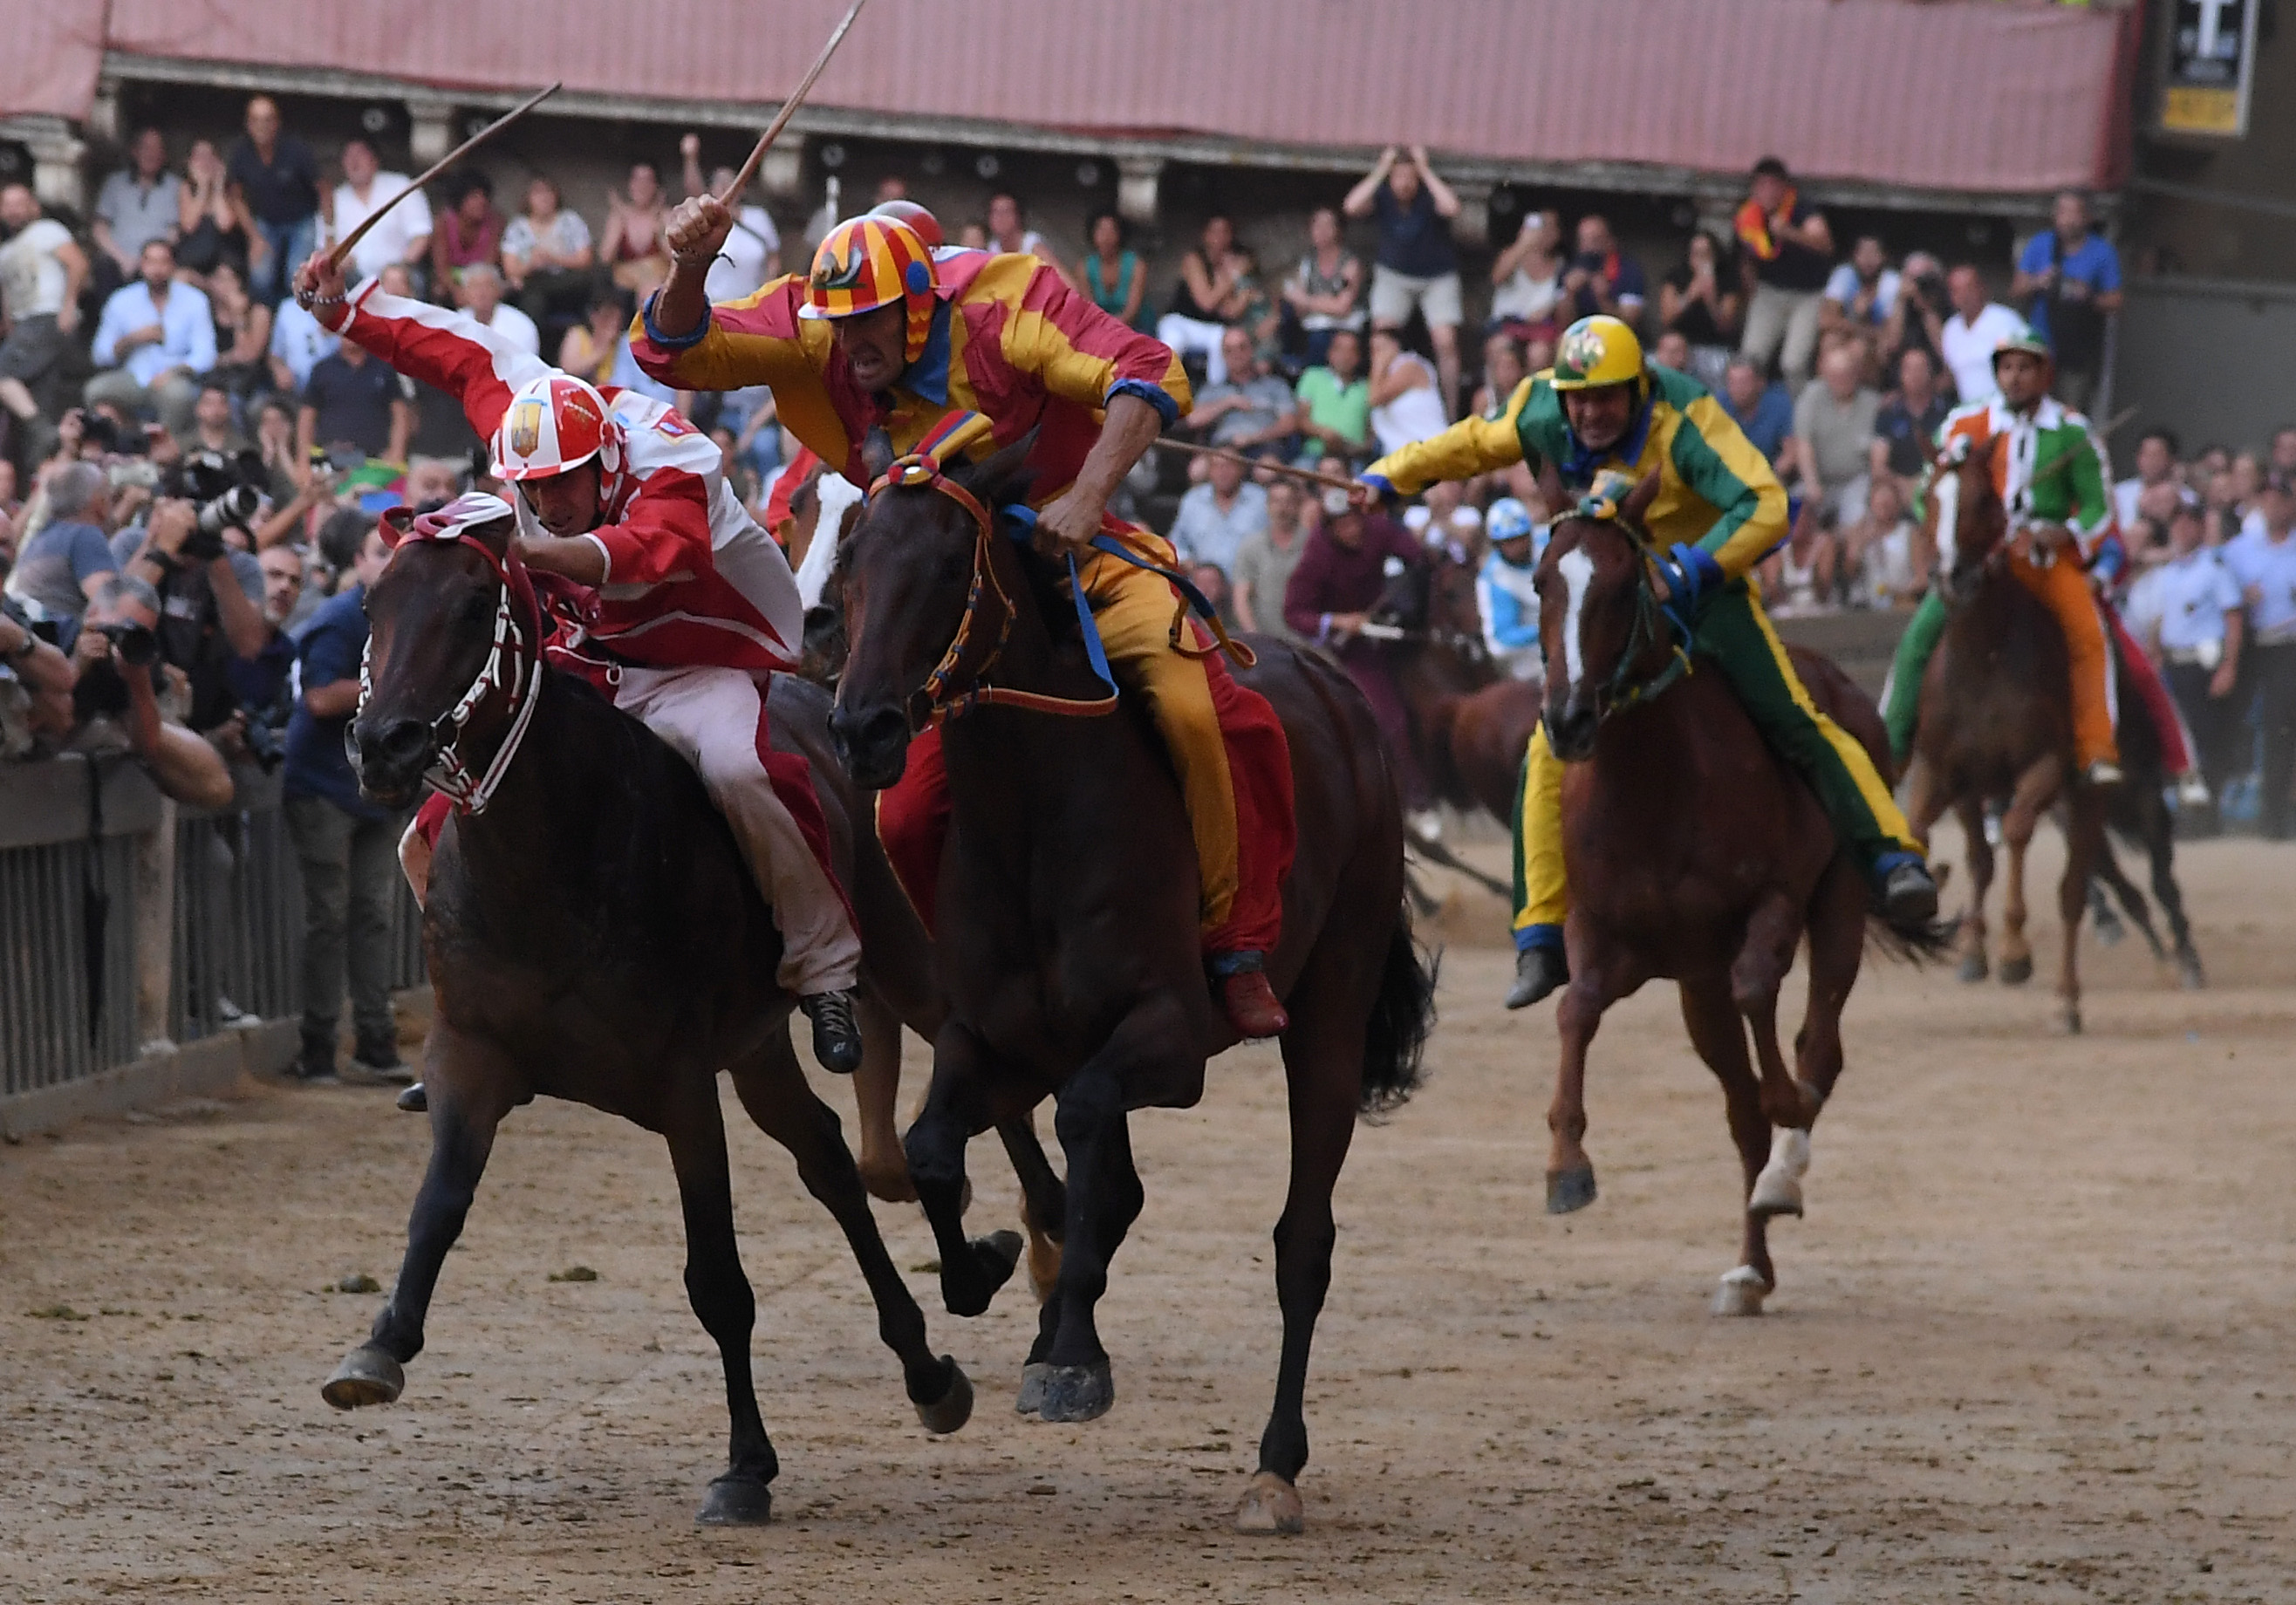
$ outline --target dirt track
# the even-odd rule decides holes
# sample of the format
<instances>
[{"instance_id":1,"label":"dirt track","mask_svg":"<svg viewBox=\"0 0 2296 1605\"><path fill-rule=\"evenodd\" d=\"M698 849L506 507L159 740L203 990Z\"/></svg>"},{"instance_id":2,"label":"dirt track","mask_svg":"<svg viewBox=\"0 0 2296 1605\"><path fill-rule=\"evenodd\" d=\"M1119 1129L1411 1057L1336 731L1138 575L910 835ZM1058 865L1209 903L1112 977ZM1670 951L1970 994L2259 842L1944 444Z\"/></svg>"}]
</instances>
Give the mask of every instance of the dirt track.
<instances>
[{"instance_id":1,"label":"dirt track","mask_svg":"<svg viewBox=\"0 0 2296 1605\"><path fill-rule=\"evenodd\" d=\"M1762 1321L1717 1321L1705 1303L1736 1249L1736 1175L1714 1085L1685 1044L1669 990L1649 989L1605 1025L1589 1083L1597 1205L1562 1220L1541 1213L1552 1014L1504 1015L1496 905L1454 906L1431 1085L1388 1126L1362 1131L1340 1193L1341 1248L1310 1385L1307 1536L1249 1542L1226 1531L1268 1403L1276 1322L1267 1238L1283 1189L1282 1084L1265 1049L1223 1060L1204 1109L1136 1122L1149 1207L1118 1261L1102 1324L1116 1360L1117 1411L1078 1429L1020 1422L1009 1407L1033 1312L1017 1287L975 1323L941 1314L918 1273L936 1343L964 1361L980 1390L972 1426L934 1441L915 1424L844 1248L779 1151L731 1113L745 1260L759 1295L758 1383L783 1466L769 1530L697 1532L691 1513L723 1460L716 1355L683 1301L677 1208L666 1156L644 1133L562 1105L521 1110L505 1130L399 1405L340 1416L316 1388L380 1299L323 1290L347 1273L390 1279L427 1134L378 1090L283 1091L0 1152L0 1599L422 1600L2296 1600L2296 1386L2287 1341L2296 1271L2296 850L2241 842L2188 849L2185 874L2217 987L2183 995L2128 946L2090 957L2087 1037L2046 1035L2046 994L1870 967L1851 1007L1846 1078L1817 1131L1808 1219L1774 1231L1782 1285ZM898 1262L921 1266L931 1240L913 1210L879 1208ZM1012 1210L988 1142L974 1149L984 1225Z\"/></svg>"}]
</instances>

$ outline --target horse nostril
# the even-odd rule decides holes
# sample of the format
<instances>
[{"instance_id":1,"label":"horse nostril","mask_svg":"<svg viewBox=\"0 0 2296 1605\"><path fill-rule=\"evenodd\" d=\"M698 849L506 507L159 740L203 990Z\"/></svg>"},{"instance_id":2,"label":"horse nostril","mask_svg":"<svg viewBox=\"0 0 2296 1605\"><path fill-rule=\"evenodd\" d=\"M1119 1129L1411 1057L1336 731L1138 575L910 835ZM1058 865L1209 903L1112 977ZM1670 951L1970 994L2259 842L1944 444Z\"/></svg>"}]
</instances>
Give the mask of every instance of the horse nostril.
<instances>
[{"instance_id":1,"label":"horse nostril","mask_svg":"<svg viewBox=\"0 0 2296 1605\"><path fill-rule=\"evenodd\" d=\"M421 763L429 756L430 727L415 718L401 717L380 721L357 735L361 751L373 758L379 758L387 766L405 768Z\"/></svg>"}]
</instances>

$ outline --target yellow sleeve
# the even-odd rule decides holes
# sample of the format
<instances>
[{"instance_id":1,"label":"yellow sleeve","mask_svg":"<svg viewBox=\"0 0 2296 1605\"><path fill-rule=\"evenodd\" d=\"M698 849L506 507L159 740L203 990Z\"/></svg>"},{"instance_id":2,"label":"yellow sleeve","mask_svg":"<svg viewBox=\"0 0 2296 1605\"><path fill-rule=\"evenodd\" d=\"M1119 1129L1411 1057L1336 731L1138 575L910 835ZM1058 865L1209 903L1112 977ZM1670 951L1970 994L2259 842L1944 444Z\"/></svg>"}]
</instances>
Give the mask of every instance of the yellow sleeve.
<instances>
[{"instance_id":1,"label":"yellow sleeve","mask_svg":"<svg viewBox=\"0 0 2296 1605\"><path fill-rule=\"evenodd\" d=\"M1787 497L1767 460L1711 396L1702 394L1686 407L1672 439L1669 458L1679 480L1717 509L1719 518L1700 543L1733 582L1742 577L1787 536Z\"/></svg>"},{"instance_id":2,"label":"yellow sleeve","mask_svg":"<svg viewBox=\"0 0 2296 1605\"><path fill-rule=\"evenodd\" d=\"M1398 495L1415 495L1435 481L1464 479L1521 462L1524 456L1516 422L1531 393L1533 381L1526 377L1512 395L1497 418L1469 417L1432 438L1408 445L1375 461L1365 472L1365 479L1382 480Z\"/></svg>"},{"instance_id":3,"label":"yellow sleeve","mask_svg":"<svg viewBox=\"0 0 2296 1605\"><path fill-rule=\"evenodd\" d=\"M1099 413L1116 394L1134 394L1155 407L1167 428L1190 410L1193 397L1178 356L1161 342L1133 330L1069 289L1051 268L1029 256L999 257L984 269L974 284L992 291L1010 308L1001 333L1001 353L1016 372L1036 375L1050 395Z\"/></svg>"},{"instance_id":4,"label":"yellow sleeve","mask_svg":"<svg viewBox=\"0 0 2296 1605\"><path fill-rule=\"evenodd\" d=\"M829 343L827 324L807 323L795 315L803 296L803 281L795 275L783 275L742 300L713 304L697 336L665 339L651 324L652 302L640 310L629 331L632 353L641 368L657 381L680 389L733 390L763 383L774 387L778 397L786 387L817 383Z\"/></svg>"}]
</instances>

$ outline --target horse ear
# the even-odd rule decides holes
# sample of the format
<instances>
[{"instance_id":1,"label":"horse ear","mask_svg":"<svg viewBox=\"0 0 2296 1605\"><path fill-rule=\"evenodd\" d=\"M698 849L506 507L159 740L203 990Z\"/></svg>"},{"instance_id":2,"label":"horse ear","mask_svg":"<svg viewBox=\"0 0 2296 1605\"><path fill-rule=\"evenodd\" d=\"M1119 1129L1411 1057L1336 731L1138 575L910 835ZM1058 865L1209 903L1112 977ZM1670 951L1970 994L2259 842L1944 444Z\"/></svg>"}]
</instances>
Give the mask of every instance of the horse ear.
<instances>
[{"instance_id":1,"label":"horse ear","mask_svg":"<svg viewBox=\"0 0 2296 1605\"><path fill-rule=\"evenodd\" d=\"M1035 472L1028 467L1028 459L1034 447L1039 432L1033 428L1021 438L982 461L961 468L952 476L987 504L999 506L1024 500Z\"/></svg>"},{"instance_id":2,"label":"horse ear","mask_svg":"<svg viewBox=\"0 0 2296 1605\"><path fill-rule=\"evenodd\" d=\"M866 431L861 448L862 459L867 483L873 485L886 473L895 460L895 451L889 434L882 426L873 426Z\"/></svg>"},{"instance_id":3,"label":"horse ear","mask_svg":"<svg viewBox=\"0 0 2296 1605\"><path fill-rule=\"evenodd\" d=\"M413 509L403 505L384 510L377 530L388 549L394 550L406 537L412 528L415 515Z\"/></svg>"},{"instance_id":4,"label":"horse ear","mask_svg":"<svg viewBox=\"0 0 2296 1605\"><path fill-rule=\"evenodd\" d=\"M1660 470L1653 469L1636 485L1620 509L1621 517L1630 524L1638 528L1642 525L1648 509L1656 498L1661 485Z\"/></svg>"}]
</instances>

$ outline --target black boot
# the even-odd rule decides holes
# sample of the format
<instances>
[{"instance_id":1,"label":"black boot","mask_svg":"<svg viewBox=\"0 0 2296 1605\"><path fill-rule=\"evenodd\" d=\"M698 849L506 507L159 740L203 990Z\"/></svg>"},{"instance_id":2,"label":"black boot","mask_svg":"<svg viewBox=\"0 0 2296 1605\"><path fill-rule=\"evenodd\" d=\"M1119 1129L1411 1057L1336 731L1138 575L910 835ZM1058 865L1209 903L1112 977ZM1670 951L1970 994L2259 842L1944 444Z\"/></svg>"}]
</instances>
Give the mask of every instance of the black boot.
<instances>
[{"instance_id":1,"label":"black boot","mask_svg":"<svg viewBox=\"0 0 2296 1605\"><path fill-rule=\"evenodd\" d=\"M1520 1010L1538 1002L1568 980L1567 964L1563 954L1550 947L1534 946L1518 952L1515 979L1503 1002L1508 1010Z\"/></svg>"},{"instance_id":2,"label":"black boot","mask_svg":"<svg viewBox=\"0 0 2296 1605\"><path fill-rule=\"evenodd\" d=\"M1883 881L1882 901L1885 922L1901 929L1926 925L1936 918L1939 898L1937 885L1923 864L1908 860L1890 870Z\"/></svg>"},{"instance_id":3,"label":"black boot","mask_svg":"<svg viewBox=\"0 0 2296 1605\"><path fill-rule=\"evenodd\" d=\"M813 1051L819 1064L832 1073L845 1076L859 1069L863 1060L863 1045L855 1013L853 991L849 990L819 993L800 998L800 1006L812 1022Z\"/></svg>"}]
</instances>

